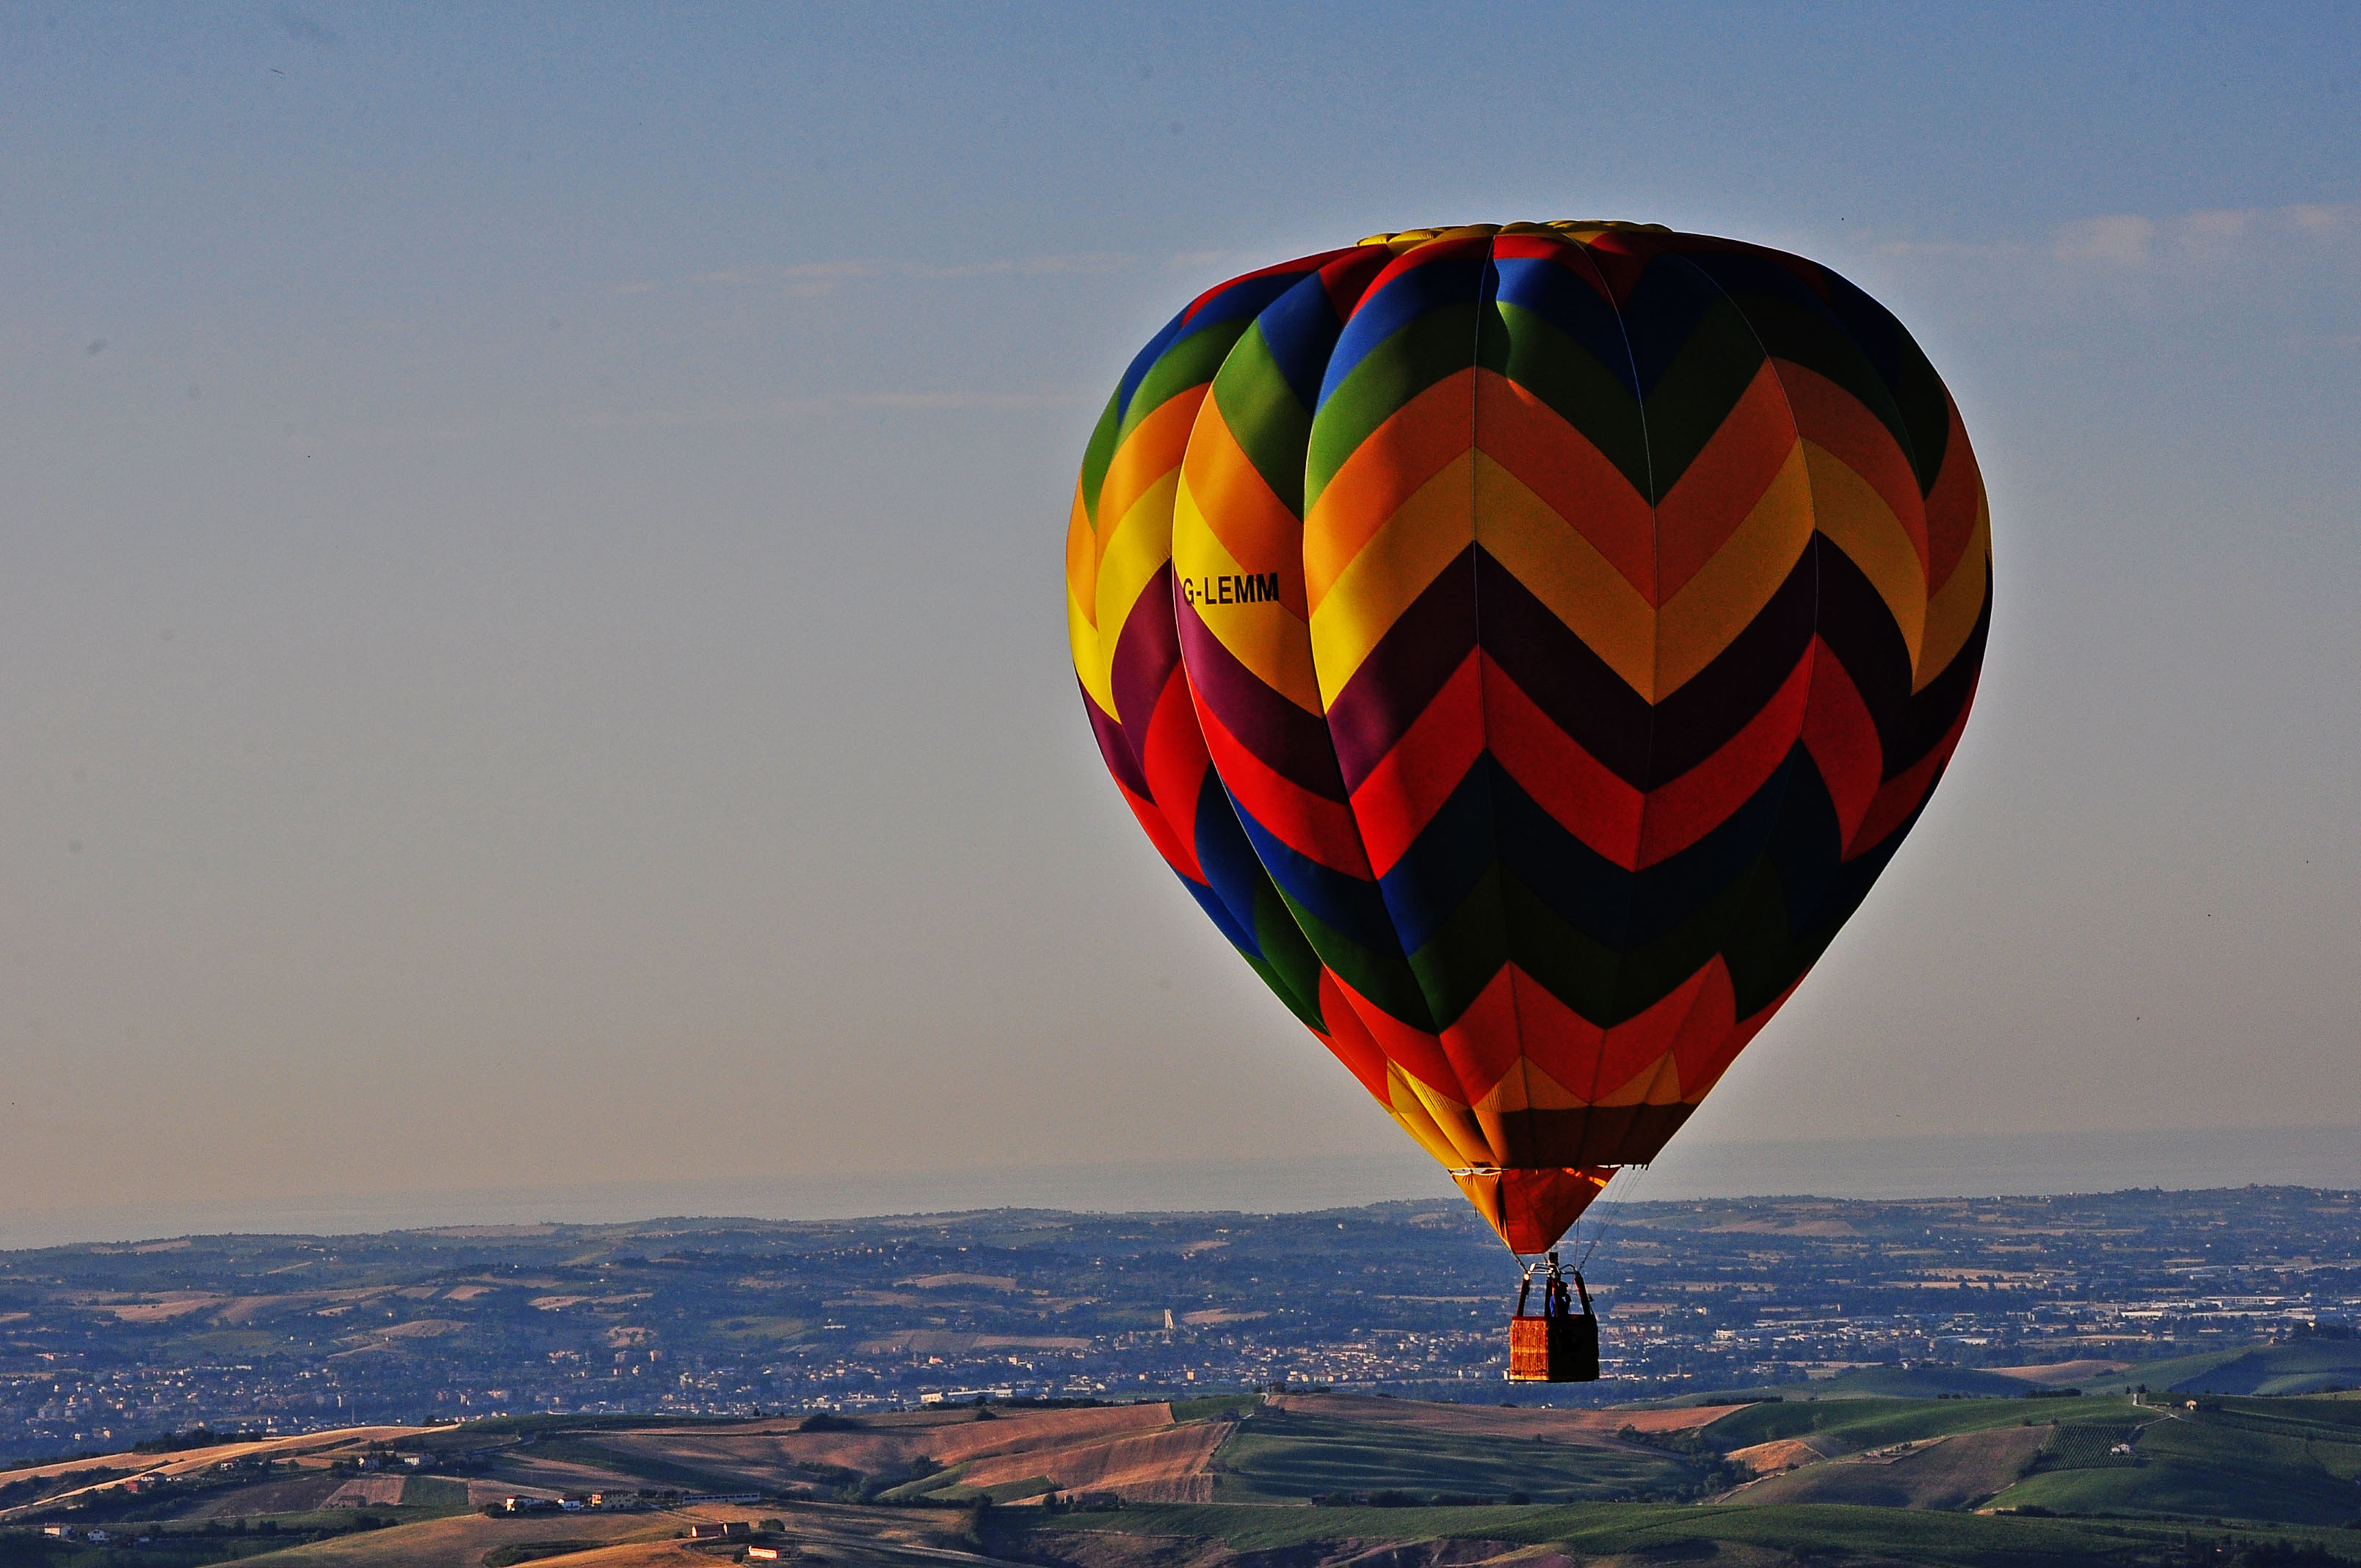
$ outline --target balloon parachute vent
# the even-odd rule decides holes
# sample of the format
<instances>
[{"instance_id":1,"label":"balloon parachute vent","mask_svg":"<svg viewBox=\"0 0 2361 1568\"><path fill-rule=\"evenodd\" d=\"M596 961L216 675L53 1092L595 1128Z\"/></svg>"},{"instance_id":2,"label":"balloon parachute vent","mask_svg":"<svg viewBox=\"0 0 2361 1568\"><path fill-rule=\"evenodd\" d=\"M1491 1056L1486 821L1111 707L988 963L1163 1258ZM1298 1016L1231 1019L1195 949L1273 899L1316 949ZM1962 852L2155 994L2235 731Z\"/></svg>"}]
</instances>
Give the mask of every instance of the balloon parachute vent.
<instances>
[{"instance_id":1,"label":"balloon parachute vent","mask_svg":"<svg viewBox=\"0 0 2361 1568\"><path fill-rule=\"evenodd\" d=\"M1562 219L1544 222L1515 222L1504 225L1482 224L1443 225L1374 234L1357 240L1357 247L1385 247L1399 254L1436 240L1489 237L1495 236L1543 235L1580 240L1620 230L1664 235L1672 233L1665 225L1617 220L1576 220Z\"/></svg>"}]
</instances>

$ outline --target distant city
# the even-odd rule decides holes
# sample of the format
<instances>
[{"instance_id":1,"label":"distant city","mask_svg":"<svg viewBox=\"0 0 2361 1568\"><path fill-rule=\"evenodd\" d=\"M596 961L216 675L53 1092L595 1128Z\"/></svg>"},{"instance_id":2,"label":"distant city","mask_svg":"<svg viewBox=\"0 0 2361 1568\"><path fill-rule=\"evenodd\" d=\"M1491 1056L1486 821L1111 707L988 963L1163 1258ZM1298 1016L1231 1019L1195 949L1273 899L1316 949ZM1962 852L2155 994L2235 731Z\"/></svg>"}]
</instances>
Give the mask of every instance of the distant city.
<instances>
[{"instance_id":1,"label":"distant city","mask_svg":"<svg viewBox=\"0 0 2361 1568\"><path fill-rule=\"evenodd\" d=\"M2351 1339L2361 1321L2361 1193L2294 1188L1961 1201L1724 1200L1603 1206L1568 1244L1603 1312L1604 1382L1544 1390L1501 1381L1516 1266L1462 1204L1423 1201L1317 1213L1098 1215L1016 1211L808 1223L716 1220L435 1230L378 1235L190 1238L0 1253L0 1454L27 1461L109 1449L192 1427L278 1431L528 1413L725 1415L889 1409L978 1398L1104 1399L1287 1385L1485 1403L1601 1402L1861 1379L1884 1367L2042 1384L2136 1387L2145 1362L2310 1337Z\"/></svg>"}]
</instances>

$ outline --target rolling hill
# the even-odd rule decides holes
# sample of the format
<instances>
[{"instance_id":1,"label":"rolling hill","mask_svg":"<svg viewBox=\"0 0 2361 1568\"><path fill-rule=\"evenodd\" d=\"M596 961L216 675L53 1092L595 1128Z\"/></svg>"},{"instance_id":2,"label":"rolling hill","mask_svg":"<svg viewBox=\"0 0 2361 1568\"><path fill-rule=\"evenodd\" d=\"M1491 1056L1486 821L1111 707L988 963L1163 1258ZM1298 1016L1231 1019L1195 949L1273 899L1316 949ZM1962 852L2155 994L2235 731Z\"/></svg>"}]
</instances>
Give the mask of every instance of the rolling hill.
<instances>
[{"instance_id":1,"label":"rolling hill","mask_svg":"<svg viewBox=\"0 0 2361 1568\"><path fill-rule=\"evenodd\" d=\"M1907 1398L1869 1394L1718 1405L1555 1410L1313 1393L1080 1406L939 1407L876 1415L738 1421L538 1417L426 1428L371 1429L158 1455L129 1454L0 1475L20 1501L0 1526L0 1568L192 1568L230 1562L327 1568L548 1563L555 1568L682 1568L760 1549L824 1568L899 1568L1021 1562L1057 1568L1425 1568L1719 1560L1740 1565L1842 1555L1856 1563L1964 1567L2194 1561L2172 1553L2277 1541L2314 1565L2360 1563L2361 1398L2328 1396L2133 1398L2125 1395ZM122 1483L141 1465L158 1478L136 1493ZM81 1540L49 1539L31 1526L69 1525Z\"/></svg>"}]
</instances>

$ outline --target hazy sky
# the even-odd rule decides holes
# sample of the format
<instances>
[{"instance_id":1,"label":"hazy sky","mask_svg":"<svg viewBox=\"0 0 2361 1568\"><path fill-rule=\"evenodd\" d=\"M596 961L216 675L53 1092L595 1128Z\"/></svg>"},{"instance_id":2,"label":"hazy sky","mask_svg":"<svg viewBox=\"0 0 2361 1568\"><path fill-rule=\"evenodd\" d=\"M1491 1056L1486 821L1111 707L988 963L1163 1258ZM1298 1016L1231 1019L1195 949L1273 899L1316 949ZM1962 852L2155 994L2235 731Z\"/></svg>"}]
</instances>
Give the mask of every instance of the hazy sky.
<instances>
[{"instance_id":1,"label":"hazy sky","mask_svg":"<svg viewBox=\"0 0 2361 1568\"><path fill-rule=\"evenodd\" d=\"M1974 720L1927 818L1846 935L1683 1135L1693 1140L2361 1124L2361 12L2345 6L1493 6L976 7L336 6L0 5L0 1213L76 1203L1104 1162L1359 1157L1400 1136L1237 961L1141 838L1101 770L1066 662L1060 550L1074 465L1121 365L1175 307L1221 276L1387 227L1564 216L1649 220L1790 247L1841 269L1909 323L1960 399L1993 493L1995 627Z\"/></svg>"}]
</instances>

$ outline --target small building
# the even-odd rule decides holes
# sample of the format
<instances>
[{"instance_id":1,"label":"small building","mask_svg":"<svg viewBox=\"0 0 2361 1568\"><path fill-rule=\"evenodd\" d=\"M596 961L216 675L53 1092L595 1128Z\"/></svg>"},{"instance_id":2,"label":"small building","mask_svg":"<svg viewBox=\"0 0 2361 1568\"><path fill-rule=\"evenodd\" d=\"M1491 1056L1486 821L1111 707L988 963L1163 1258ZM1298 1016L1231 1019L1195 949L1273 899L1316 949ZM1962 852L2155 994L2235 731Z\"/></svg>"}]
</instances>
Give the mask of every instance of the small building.
<instances>
[{"instance_id":1,"label":"small building","mask_svg":"<svg viewBox=\"0 0 2361 1568\"><path fill-rule=\"evenodd\" d=\"M763 1545L752 1545L747 1550L746 1555L749 1560L757 1561L771 1561L782 1559L785 1555L785 1549L774 1546Z\"/></svg>"},{"instance_id":2,"label":"small building","mask_svg":"<svg viewBox=\"0 0 2361 1568\"><path fill-rule=\"evenodd\" d=\"M690 1540L714 1540L750 1537L752 1532L752 1522L741 1520L718 1522L692 1522L690 1526Z\"/></svg>"},{"instance_id":3,"label":"small building","mask_svg":"<svg viewBox=\"0 0 2361 1568\"><path fill-rule=\"evenodd\" d=\"M68 1524L49 1524L42 1527L42 1533L47 1538L61 1540L72 1540L77 1538L78 1532L75 1527Z\"/></svg>"}]
</instances>

